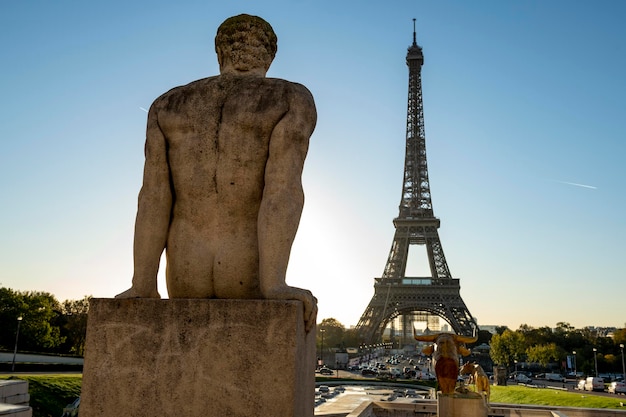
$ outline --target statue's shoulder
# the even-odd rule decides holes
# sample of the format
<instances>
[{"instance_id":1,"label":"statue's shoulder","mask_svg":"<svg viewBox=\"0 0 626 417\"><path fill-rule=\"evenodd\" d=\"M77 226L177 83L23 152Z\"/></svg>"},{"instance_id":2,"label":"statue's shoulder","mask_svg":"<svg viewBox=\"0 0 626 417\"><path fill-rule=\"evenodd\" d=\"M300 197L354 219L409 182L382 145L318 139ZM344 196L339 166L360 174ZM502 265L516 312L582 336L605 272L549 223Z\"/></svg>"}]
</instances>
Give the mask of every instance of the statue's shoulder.
<instances>
[{"instance_id":1,"label":"statue's shoulder","mask_svg":"<svg viewBox=\"0 0 626 417\"><path fill-rule=\"evenodd\" d=\"M315 104L313 96L307 87L299 83L277 78L266 78L265 80L271 85L275 86L277 91L281 91L283 96L287 98L292 105L298 105L302 110L309 111L315 111Z\"/></svg>"},{"instance_id":2,"label":"statue's shoulder","mask_svg":"<svg viewBox=\"0 0 626 417\"><path fill-rule=\"evenodd\" d=\"M187 97L193 95L194 93L204 91L208 87L216 82L218 77L217 76L213 76L194 81L187 84L175 87L171 89L164 93L155 100L153 104L164 104L169 102L172 100L177 100L183 97Z\"/></svg>"},{"instance_id":3,"label":"statue's shoulder","mask_svg":"<svg viewBox=\"0 0 626 417\"><path fill-rule=\"evenodd\" d=\"M303 85L299 83L290 81L284 79L276 78L265 78L266 82L282 89L287 90L287 92L292 94L312 96L311 92Z\"/></svg>"}]
</instances>

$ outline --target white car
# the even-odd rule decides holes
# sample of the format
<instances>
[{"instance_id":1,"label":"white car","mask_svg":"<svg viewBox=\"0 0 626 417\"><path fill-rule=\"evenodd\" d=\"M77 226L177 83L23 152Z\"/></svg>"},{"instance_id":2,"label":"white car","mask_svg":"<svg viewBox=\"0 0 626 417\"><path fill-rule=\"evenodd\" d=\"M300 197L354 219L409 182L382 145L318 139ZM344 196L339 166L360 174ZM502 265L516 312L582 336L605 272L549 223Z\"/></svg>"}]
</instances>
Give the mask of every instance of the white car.
<instances>
[{"instance_id":1,"label":"white car","mask_svg":"<svg viewBox=\"0 0 626 417\"><path fill-rule=\"evenodd\" d=\"M603 378L595 377L588 377L586 380L584 387L585 391L604 391L604 382Z\"/></svg>"},{"instance_id":2,"label":"white car","mask_svg":"<svg viewBox=\"0 0 626 417\"><path fill-rule=\"evenodd\" d=\"M532 382L532 379L529 377L521 373L516 375L515 380L516 382L521 383L528 384Z\"/></svg>"},{"instance_id":3,"label":"white car","mask_svg":"<svg viewBox=\"0 0 626 417\"><path fill-rule=\"evenodd\" d=\"M622 382L613 382L609 385L608 390L609 393L618 394L626 394L626 383Z\"/></svg>"}]
</instances>

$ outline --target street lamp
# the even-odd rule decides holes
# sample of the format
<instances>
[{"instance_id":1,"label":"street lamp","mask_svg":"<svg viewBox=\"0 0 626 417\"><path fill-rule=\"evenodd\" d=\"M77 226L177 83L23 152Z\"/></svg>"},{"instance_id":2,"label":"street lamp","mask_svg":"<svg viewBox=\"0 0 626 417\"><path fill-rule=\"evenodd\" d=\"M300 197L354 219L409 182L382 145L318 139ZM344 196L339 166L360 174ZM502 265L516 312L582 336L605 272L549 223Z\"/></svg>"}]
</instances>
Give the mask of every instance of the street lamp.
<instances>
[{"instance_id":1,"label":"street lamp","mask_svg":"<svg viewBox=\"0 0 626 417\"><path fill-rule=\"evenodd\" d=\"M22 320L22 316L17 317L17 326L15 342L14 352L11 371L14 372L15 366L16 356L18 345L18 341L20 325Z\"/></svg>"},{"instance_id":2,"label":"street lamp","mask_svg":"<svg viewBox=\"0 0 626 417\"><path fill-rule=\"evenodd\" d=\"M595 369L595 376L598 377L597 356L596 358L596 355L597 349L595 348L593 348L594 357Z\"/></svg>"},{"instance_id":3,"label":"street lamp","mask_svg":"<svg viewBox=\"0 0 626 417\"><path fill-rule=\"evenodd\" d=\"M573 351L574 359L574 377L577 378L577 364L576 355L576 351Z\"/></svg>"},{"instance_id":4,"label":"street lamp","mask_svg":"<svg viewBox=\"0 0 626 417\"><path fill-rule=\"evenodd\" d=\"M626 380L626 366L624 366L624 344L620 342L619 347L622 351L622 379L623 377L625 382Z\"/></svg>"},{"instance_id":5,"label":"street lamp","mask_svg":"<svg viewBox=\"0 0 626 417\"><path fill-rule=\"evenodd\" d=\"M325 329L320 329L321 335L321 356L320 354L321 359L321 363L322 367L324 363L324 356L323 358L324 352L323 354L324 341L324 337Z\"/></svg>"}]
</instances>

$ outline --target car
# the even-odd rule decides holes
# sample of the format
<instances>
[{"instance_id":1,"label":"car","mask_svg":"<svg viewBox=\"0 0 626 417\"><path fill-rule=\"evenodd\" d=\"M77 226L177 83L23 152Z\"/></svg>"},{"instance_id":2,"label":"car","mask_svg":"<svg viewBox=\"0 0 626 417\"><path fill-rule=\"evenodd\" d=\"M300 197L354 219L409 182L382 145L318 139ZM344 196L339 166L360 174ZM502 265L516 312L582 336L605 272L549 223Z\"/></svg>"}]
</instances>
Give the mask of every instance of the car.
<instances>
[{"instance_id":1,"label":"car","mask_svg":"<svg viewBox=\"0 0 626 417\"><path fill-rule=\"evenodd\" d=\"M416 390L410 389L406 389L404 393L405 397L413 398L418 396L418 394Z\"/></svg>"},{"instance_id":2,"label":"car","mask_svg":"<svg viewBox=\"0 0 626 417\"><path fill-rule=\"evenodd\" d=\"M585 379L580 379L574 389L584 391L585 389L585 385L586 381Z\"/></svg>"},{"instance_id":3,"label":"car","mask_svg":"<svg viewBox=\"0 0 626 417\"><path fill-rule=\"evenodd\" d=\"M376 376L378 375L378 371L374 369L368 368L363 368L361 372L362 376Z\"/></svg>"},{"instance_id":4,"label":"car","mask_svg":"<svg viewBox=\"0 0 626 417\"><path fill-rule=\"evenodd\" d=\"M589 377L585 380L584 389L586 391L603 391L604 389L604 382L603 378L595 377Z\"/></svg>"},{"instance_id":5,"label":"car","mask_svg":"<svg viewBox=\"0 0 626 417\"><path fill-rule=\"evenodd\" d=\"M610 393L617 394L626 394L626 383L617 381L611 383L608 388L608 392Z\"/></svg>"},{"instance_id":6,"label":"car","mask_svg":"<svg viewBox=\"0 0 626 417\"><path fill-rule=\"evenodd\" d=\"M334 373L334 371L328 368L321 368L319 371L320 374L325 375L333 375Z\"/></svg>"},{"instance_id":7,"label":"car","mask_svg":"<svg viewBox=\"0 0 626 417\"><path fill-rule=\"evenodd\" d=\"M518 383L520 383L527 384L532 383L532 379L525 375L525 374L520 373L516 375L514 380Z\"/></svg>"},{"instance_id":8,"label":"car","mask_svg":"<svg viewBox=\"0 0 626 417\"><path fill-rule=\"evenodd\" d=\"M546 373L545 375L545 379L549 381L564 382L565 382L565 378L563 378L563 376L557 373Z\"/></svg>"},{"instance_id":9,"label":"car","mask_svg":"<svg viewBox=\"0 0 626 417\"><path fill-rule=\"evenodd\" d=\"M322 393L327 393L331 390L330 389L327 385L320 385L318 389L319 392Z\"/></svg>"},{"instance_id":10,"label":"car","mask_svg":"<svg viewBox=\"0 0 626 417\"><path fill-rule=\"evenodd\" d=\"M435 380L436 378L436 376L426 371L419 371L418 373L417 371L416 379L421 380Z\"/></svg>"},{"instance_id":11,"label":"car","mask_svg":"<svg viewBox=\"0 0 626 417\"><path fill-rule=\"evenodd\" d=\"M416 378L417 372L414 370L410 370L406 372L404 374L406 378Z\"/></svg>"}]
</instances>

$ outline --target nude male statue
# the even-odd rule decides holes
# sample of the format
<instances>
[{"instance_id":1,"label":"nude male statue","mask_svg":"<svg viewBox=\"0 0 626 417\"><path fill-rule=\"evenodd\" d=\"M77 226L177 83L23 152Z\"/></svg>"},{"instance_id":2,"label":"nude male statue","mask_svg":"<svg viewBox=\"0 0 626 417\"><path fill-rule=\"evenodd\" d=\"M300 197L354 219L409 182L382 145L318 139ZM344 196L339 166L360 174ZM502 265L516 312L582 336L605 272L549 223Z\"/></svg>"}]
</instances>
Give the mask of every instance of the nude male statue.
<instances>
[{"instance_id":1,"label":"nude male statue","mask_svg":"<svg viewBox=\"0 0 626 417\"><path fill-rule=\"evenodd\" d=\"M317 115L312 95L304 86L283 80L264 77L277 51L277 38L268 22L256 16L240 15L228 19L218 28L215 44L221 75L199 80L171 90L154 101L148 115L143 184L139 196L134 245L134 274L131 288L115 298L160 298L157 288L157 273L161 254L165 249L167 259L166 276L168 293L171 298L282 299L303 301L306 331L315 324L318 302L308 290L287 286L285 276L289 257L304 203L301 176L309 139L315 127Z\"/></svg>"}]
</instances>

